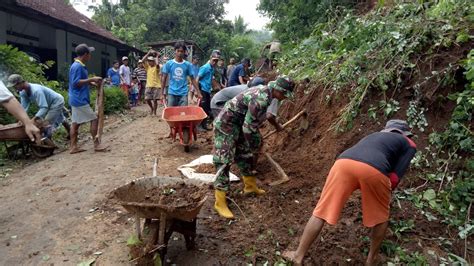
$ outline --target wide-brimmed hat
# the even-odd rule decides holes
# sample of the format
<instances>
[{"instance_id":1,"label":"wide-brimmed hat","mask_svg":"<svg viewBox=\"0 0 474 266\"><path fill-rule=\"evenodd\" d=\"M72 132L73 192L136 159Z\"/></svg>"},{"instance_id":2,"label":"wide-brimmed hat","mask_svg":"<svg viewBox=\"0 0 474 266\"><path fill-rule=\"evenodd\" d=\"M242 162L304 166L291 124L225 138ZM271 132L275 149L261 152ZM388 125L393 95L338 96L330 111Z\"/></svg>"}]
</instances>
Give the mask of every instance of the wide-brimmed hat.
<instances>
[{"instance_id":1,"label":"wide-brimmed hat","mask_svg":"<svg viewBox=\"0 0 474 266\"><path fill-rule=\"evenodd\" d=\"M293 90L295 85L293 81L287 76L280 76L274 81L269 82L268 86L269 88L283 92L286 98L293 98Z\"/></svg>"},{"instance_id":2,"label":"wide-brimmed hat","mask_svg":"<svg viewBox=\"0 0 474 266\"><path fill-rule=\"evenodd\" d=\"M148 56L147 59L149 61L155 61L155 57L151 56Z\"/></svg>"},{"instance_id":3,"label":"wide-brimmed hat","mask_svg":"<svg viewBox=\"0 0 474 266\"><path fill-rule=\"evenodd\" d=\"M75 53L79 56L81 56L88 53L95 51L95 48L93 47L89 47L87 44L83 43L78 45L75 48Z\"/></svg>"},{"instance_id":4,"label":"wide-brimmed hat","mask_svg":"<svg viewBox=\"0 0 474 266\"><path fill-rule=\"evenodd\" d=\"M384 129L381 131L385 132L389 132L396 131L408 137L413 136L413 134L410 130L410 128L408 124L405 120L395 119L394 119L387 121L387 122Z\"/></svg>"},{"instance_id":5,"label":"wide-brimmed hat","mask_svg":"<svg viewBox=\"0 0 474 266\"><path fill-rule=\"evenodd\" d=\"M7 87L13 87L23 82L24 82L24 80L22 76L18 74L13 74L8 77L8 82Z\"/></svg>"}]
</instances>

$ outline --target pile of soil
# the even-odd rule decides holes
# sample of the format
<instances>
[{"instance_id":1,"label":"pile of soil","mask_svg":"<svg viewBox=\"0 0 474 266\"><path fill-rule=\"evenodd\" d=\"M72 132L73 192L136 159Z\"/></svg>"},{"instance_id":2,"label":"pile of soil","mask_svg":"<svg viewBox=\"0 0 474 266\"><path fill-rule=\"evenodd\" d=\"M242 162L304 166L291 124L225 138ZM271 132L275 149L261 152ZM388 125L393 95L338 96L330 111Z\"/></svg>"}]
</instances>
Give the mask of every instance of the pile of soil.
<instances>
[{"instance_id":1,"label":"pile of soil","mask_svg":"<svg viewBox=\"0 0 474 266\"><path fill-rule=\"evenodd\" d=\"M171 209L179 208L194 209L205 196L207 191L207 187L198 186L193 184L187 184L183 182L170 185L166 185L157 187L143 188L143 186L134 185L132 184L127 187L125 191L115 192L111 197L116 200L126 202L148 203L155 204L164 205Z\"/></svg>"},{"instance_id":2,"label":"pile of soil","mask_svg":"<svg viewBox=\"0 0 474 266\"><path fill-rule=\"evenodd\" d=\"M203 173L214 174L216 173L215 166L212 164L201 164L194 167L193 167L196 171L198 173Z\"/></svg>"},{"instance_id":3,"label":"pile of soil","mask_svg":"<svg viewBox=\"0 0 474 266\"><path fill-rule=\"evenodd\" d=\"M168 185L160 187L155 187L145 191L143 194L143 200L140 202L152 203L156 203L161 205L165 205L171 208L180 208L184 207L188 209L192 209L197 207L198 203L203 199L206 193L206 188L200 187L195 185L187 184L183 183L172 185Z\"/></svg>"}]
</instances>

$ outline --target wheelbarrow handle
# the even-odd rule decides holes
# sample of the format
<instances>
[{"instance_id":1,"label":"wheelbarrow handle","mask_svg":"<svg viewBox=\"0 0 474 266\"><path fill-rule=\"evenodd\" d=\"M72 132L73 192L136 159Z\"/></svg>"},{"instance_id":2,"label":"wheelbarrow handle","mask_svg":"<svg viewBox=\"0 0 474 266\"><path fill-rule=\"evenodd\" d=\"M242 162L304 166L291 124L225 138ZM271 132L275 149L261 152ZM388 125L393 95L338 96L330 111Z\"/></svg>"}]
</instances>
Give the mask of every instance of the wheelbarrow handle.
<instances>
[{"instance_id":1,"label":"wheelbarrow handle","mask_svg":"<svg viewBox=\"0 0 474 266\"><path fill-rule=\"evenodd\" d=\"M164 95L164 99L163 97L162 102L165 108L167 108L167 105L166 98Z\"/></svg>"}]
</instances>

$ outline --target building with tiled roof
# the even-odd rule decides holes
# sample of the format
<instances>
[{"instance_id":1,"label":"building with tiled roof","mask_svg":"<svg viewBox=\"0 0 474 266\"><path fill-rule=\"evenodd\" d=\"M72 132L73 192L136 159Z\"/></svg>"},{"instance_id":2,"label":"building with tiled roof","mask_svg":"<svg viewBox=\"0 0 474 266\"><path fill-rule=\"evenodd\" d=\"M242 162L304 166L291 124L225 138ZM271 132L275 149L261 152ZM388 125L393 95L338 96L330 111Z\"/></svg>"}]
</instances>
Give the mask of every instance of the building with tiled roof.
<instances>
[{"instance_id":1,"label":"building with tiled roof","mask_svg":"<svg viewBox=\"0 0 474 266\"><path fill-rule=\"evenodd\" d=\"M0 44L5 43L10 44L29 54L41 62L52 60L58 63L46 73L51 79L56 79L59 75L63 75L75 56L74 48L77 44L85 43L96 48L91 60L88 64L89 72L104 76L112 61L120 58L131 53L140 53L140 51L117 38L113 34L97 25L89 18L77 11L63 0L2 0L0 6Z\"/></svg>"}]
</instances>

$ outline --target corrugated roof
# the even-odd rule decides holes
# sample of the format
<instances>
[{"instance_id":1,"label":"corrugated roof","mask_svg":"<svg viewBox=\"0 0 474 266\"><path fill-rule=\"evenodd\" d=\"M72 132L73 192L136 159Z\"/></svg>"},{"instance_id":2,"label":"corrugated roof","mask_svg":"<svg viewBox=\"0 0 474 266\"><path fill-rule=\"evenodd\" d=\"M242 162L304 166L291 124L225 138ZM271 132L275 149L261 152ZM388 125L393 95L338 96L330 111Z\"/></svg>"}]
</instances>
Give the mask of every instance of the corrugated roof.
<instances>
[{"instance_id":1,"label":"corrugated roof","mask_svg":"<svg viewBox=\"0 0 474 266\"><path fill-rule=\"evenodd\" d=\"M71 6L66 4L64 0L15 0L16 4L19 6L29 8L42 14L61 21L65 23L82 29L91 33L99 35L103 37L122 44L126 44L124 42L114 36L113 34L97 25L90 19L76 10Z\"/></svg>"}]
</instances>

